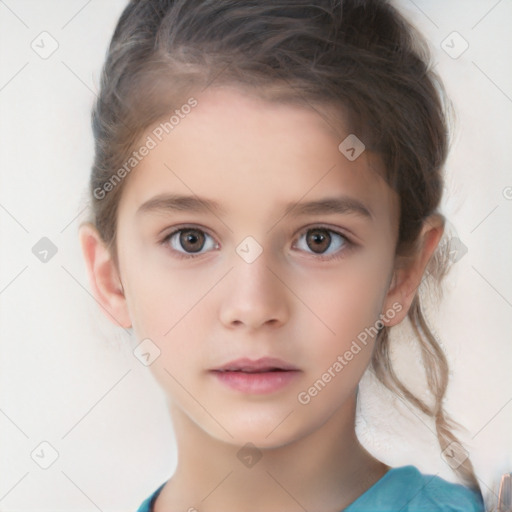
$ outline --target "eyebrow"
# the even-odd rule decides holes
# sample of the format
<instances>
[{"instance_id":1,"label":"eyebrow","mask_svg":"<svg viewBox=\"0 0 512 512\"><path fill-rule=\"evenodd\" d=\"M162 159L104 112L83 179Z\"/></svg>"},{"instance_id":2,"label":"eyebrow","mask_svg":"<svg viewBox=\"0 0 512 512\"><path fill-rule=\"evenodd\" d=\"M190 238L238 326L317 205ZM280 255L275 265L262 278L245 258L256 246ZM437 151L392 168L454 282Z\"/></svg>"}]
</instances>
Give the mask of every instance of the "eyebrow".
<instances>
[{"instance_id":1,"label":"eyebrow","mask_svg":"<svg viewBox=\"0 0 512 512\"><path fill-rule=\"evenodd\" d=\"M144 202L138 209L136 215L151 213L165 213L178 211L193 212L204 212L208 209L214 213L225 213L226 211L218 202L208 199L195 196L191 196L171 194L160 194ZM292 203L287 205L283 212L283 217L289 214L300 215L354 214L371 219L373 216L370 209L357 199L344 196L339 197L327 198L315 201Z\"/></svg>"},{"instance_id":2,"label":"eyebrow","mask_svg":"<svg viewBox=\"0 0 512 512\"><path fill-rule=\"evenodd\" d=\"M286 207L284 214L294 213L296 215L314 215L337 214L356 214L371 219L373 216L370 209L357 199L344 196L340 197L327 198L315 201L291 204Z\"/></svg>"},{"instance_id":3,"label":"eyebrow","mask_svg":"<svg viewBox=\"0 0 512 512\"><path fill-rule=\"evenodd\" d=\"M144 202L137 210L136 215L147 213L163 213L176 211L197 212L203 212L207 210L220 213L225 211L217 202L207 199L194 196L190 196L170 194L160 194Z\"/></svg>"}]
</instances>

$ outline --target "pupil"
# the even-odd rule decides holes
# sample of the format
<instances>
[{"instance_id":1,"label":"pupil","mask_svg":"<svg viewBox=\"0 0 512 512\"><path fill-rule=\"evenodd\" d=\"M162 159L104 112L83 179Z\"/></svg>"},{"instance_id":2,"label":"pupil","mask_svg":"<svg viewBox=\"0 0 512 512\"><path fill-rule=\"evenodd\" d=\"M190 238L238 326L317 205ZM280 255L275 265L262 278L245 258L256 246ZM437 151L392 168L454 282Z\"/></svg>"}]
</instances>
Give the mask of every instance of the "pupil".
<instances>
[{"instance_id":1,"label":"pupil","mask_svg":"<svg viewBox=\"0 0 512 512\"><path fill-rule=\"evenodd\" d=\"M311 250L318 253L324 252L328 248L330 244L330 236L327 230L319 229L311 230L309 232L311 235L308 241L308 245ZM312 246L310 245L309 241L313 242Z\"/></svg>"},{"instance_id":2,"label":"pupil","mask_svg":"<svg viewBox=\"0 0 512 512\"><path fill-rule=\"evenodd\" d=\"M183 230L180 235L180 243L185 250L189 252L199 252L203 248L204 244L204 235L196 230Z\"/></svg>"}]
</instances>

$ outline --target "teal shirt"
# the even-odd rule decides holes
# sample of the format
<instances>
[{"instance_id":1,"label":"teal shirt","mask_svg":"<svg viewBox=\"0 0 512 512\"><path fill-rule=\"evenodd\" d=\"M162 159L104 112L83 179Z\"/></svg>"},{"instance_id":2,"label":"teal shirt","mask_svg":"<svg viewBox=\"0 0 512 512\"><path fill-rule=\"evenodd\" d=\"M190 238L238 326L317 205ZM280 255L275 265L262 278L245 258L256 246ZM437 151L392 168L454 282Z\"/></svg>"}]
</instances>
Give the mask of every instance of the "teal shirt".
<instances>
[{"instance_id":1,"label":"teal shirt","mask_svg":"<svg viewBox=\"0 0 512 512\"><path fill-rule=\"evenodd\" d=\"M342 512L484 512L483 500L481 495L459 484L451 483L439 477L420 473L416 467L410 465L391 469L379 480ZM137 512L152 512L152 505L165 483L164 483L148 498L141 505Z\"/></svg>"}]
</instances>

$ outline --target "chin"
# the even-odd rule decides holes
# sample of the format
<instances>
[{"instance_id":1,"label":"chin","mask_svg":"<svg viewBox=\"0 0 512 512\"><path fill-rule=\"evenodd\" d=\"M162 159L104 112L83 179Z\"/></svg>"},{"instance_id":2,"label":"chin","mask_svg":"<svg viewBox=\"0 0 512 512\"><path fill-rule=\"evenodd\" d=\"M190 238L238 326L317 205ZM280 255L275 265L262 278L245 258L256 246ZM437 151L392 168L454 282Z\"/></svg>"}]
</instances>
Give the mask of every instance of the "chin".
<instances>
[{"instance_id":1,"label":"chin","mask_svg":"<svg viewBox=\"0 0 512 512\"><path fill-rule=\"evenodd\" d=\"M227 434L223 429L216 428L214 432L207 432L214 437L223 442L236 446L243 447L249 443L261 449L277 449L283 447L299 440L308 434L308 431L314 430L313 425L309 430L303 421L300 427L297 423L297 418L291 419L297 413L293 412L287 419L287 414L280 414L277 416L268 416L259 420L249 416L243 422L239 416L231 421L222 422L231 435Z\"/></svg>"}]
</instances>

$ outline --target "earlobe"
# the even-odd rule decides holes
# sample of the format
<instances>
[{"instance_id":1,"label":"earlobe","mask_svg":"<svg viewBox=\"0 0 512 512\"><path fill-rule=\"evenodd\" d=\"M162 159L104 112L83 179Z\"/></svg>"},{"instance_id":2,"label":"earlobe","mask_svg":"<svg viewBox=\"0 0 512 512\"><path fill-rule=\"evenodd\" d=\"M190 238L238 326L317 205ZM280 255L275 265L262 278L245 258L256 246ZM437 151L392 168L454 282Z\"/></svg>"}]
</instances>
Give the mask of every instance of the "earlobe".
<instances>
[{"instance_id":1,"label":"earlobe","mask_svg":"<svg viewBox=\"0 0 512 512\"><path fill-rule=\"evenodd\" d=\"M86 266L90 284L94 297L101 307L101 309L110 321L119 326L126 328L132 327L123 288L118 271L109 251L100 236L97 230L92 224L87 222L80 225L79 234L80 243Z\"/></svg>"},{"instance_id":2,"label":"earlobe","mask_svg":"<svg viewBox=\"0 0 512 512\"><path fill-rule=\"evenodd\" d=\"M425 220L424 224L418 239L418 248L414 254L406 259L398 258L399 266L395 269L384 303L384 307L383 316L389 308L400 304L400 311L387 321L384 319L385 325L389 327L399 324L407 315L422 279L428 263L437 247L444 231L444 219L441 215L435 214Z\"/></svg>"}]
</instances>

